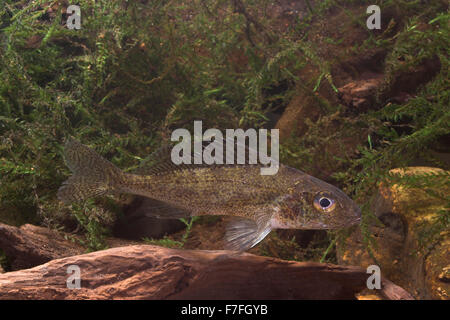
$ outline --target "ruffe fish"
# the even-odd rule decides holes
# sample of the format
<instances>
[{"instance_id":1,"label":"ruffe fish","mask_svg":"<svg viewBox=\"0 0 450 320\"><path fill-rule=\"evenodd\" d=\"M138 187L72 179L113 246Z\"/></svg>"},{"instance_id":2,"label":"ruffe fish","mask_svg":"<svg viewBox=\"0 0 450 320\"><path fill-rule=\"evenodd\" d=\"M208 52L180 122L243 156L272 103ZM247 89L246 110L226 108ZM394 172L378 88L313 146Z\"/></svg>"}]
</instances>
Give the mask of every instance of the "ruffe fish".
<instances>
[{"instance_id":1,"label":"ruffe fish","mask_svg":"<svg viewBox=\"0 0 450 320\"><path fill-rule=\"evenodd\" d=\"M64 151L66 162L73 174L58 190L58 198L66 203L84 200L91 197L116 193L130 193L155 199L164 204L155 214L161 217L172 218L179 217L180 212L187 212L190 216L213 215L227 215L238 217L228 225L225 237L227 249L244 251L256 245L273 229L336 229L350 226L360 222L361 210L345 193L336 187L298 170L281 164L276 175L261 175L259 165L213 165L209 166L175 165L161 152L157 152L145 162L139 169L132 173L126 173L88 147L69 137L66 142Z\"/></svg>"}]
</instances>

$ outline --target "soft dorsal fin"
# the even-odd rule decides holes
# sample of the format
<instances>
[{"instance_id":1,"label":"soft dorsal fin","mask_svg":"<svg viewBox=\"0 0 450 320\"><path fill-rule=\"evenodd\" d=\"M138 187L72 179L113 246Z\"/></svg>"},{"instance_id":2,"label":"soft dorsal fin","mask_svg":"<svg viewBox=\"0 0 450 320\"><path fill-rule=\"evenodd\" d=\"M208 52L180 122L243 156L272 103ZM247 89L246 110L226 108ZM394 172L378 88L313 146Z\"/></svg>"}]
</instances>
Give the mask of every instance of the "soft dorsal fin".
<instances>
[{"instance_id":1,"label":"soft dorsal fin","mask_svg":"<svg viewBox=\"0 0 450 320\"><path fill-rule=\"evenodd\" d=\"M141 175L151 175L166 171L171 171L176 169L177 167L171 160L171 150L173 146L171 144L165 143L159 148L142 161L139 166L135 169L131 171L131 173Z\"/></svg>"}]
</instances>

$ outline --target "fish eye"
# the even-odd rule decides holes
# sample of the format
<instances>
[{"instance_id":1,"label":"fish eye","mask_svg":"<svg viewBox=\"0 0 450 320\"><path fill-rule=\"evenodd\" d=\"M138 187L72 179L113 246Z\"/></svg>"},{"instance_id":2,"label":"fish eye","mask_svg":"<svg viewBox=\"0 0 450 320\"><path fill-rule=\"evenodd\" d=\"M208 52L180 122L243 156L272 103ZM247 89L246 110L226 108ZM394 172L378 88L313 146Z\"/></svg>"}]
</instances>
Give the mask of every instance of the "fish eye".
<instances>
[{"instance_id":1,"label":"fish eye","mask_svg":"<svg viewBox=\"0 0 450 320\"><path fill-rule=\"evenodd\" d=\"M314 200L314 207L320 211L327 212L333 211L336 205L336 204L335 200L325 195L318 195Z\"/></svg>"}]
</instances>

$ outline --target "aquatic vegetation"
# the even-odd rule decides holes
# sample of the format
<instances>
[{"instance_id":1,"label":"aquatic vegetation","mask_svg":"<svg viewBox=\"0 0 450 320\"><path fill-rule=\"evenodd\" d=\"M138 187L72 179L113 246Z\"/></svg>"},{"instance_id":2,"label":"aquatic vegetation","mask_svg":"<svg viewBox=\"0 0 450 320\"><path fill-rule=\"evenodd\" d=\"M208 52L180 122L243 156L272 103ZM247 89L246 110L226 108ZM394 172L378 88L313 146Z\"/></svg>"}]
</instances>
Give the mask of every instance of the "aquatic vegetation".
<instances>
[{"instance_id":1,"label":"aquatic vegetation","mask_svg":"<svg viewBox=\"0 0 450 320\"><path fill-rule=\"evenodd\" d=\"M195 216L188 219L184 218L179 219L186 225L186 228L181 237L180 241L174 240L170 238L166 235L161 239L150 239L146 237L142 239L145 243L163 246L163 247L174 248L182 248L186 243L188 239L192 229L193 223L199 219L199 217Z\"/></svg>"},{"instance_id":2,"label":"aquatic vegetation","mask_svg":"<svg viewBox=\"0 0 450 320\"><path fill-rule=\"evenodd\" d=\"M183 247L184 243L180 241L177 241L172 239L167 236L165 236L161 239L150 239L146 237L145 237L142 239L145 243L154 245L158 245L163 247L174 248L179 248Z\"/></svg>"},{"instance_id":3,"label":"aquatic vegetation","mask_svg":"<svg viewBox=\"0 0 450 320\"><path fill-rule=\"evenodd\" d=\"M55 198L58 188L70 173L63 160L63 138L70 135L91 146L119 167L132 169L167 137L170 130L192 124L194 119L203 120L206 127L273 127L273 115L282 113L301 88L309 93L319 111L316 119L307 119L302 136L293 135L282 141L282 162L335 184L354 197L364 210L364 227L372 220L370 203L380 182L392 179L388 174L390 169L424 162L448 170L448 162L442 159L441 153L447 153L450 120L448 45L449 41L447 5L445 1L378 1L389 14L389 29L382 33L363 32L360 40L350 44L326 27L324 21L340 12L352 19L332 28L338 30L349 23L349 36L364 24L365 14L355 15L352 5L371 3L367 1L307 1L306 15L282 23L270 14L270 1L236 1L243 5L237 8L225 0L193 1L177 4L165 1L79 1L83 15L81 30L70 30L63 24L67 16L59 1L22 1L4 0L0 6L0 220L12 224L32 223L71 230L82 229L92 250L103 248L103 239L116 214L110 199L99 199L84 209L64 205ZM352 54L382 47L387 56L377 62L385 80L369 110L359 110L325 99L319 94L325 85L335 92L341 80L333 69ZM426 83L418 83L406 101L394 100L401 75L422 67L428 61L438 61L438 72ZM448 226L448 210L424 232L424 242L434 241L439 233ZM321 252L313 257L319 260L336 237L331 234L313 249ZM416 181L404 180L404 185L419 185L429 178L423 177ZM373 243L367 228L363 228L368 247ZM361 141L345 144L351 136L362 136ZM434 185L447 184L448 179L437 180ZM346 152L339 153L332 148L338 146Z\"/></svg>"}]
</instances>

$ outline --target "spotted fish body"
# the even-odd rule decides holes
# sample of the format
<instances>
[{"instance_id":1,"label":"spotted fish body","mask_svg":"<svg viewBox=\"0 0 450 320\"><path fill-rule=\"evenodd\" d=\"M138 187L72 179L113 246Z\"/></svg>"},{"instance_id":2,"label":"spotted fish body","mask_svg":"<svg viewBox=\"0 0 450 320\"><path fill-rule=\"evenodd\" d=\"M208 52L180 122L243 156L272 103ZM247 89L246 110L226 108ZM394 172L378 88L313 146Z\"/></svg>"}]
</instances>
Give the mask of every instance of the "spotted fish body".
<instances>
[{"instance_id":1,"label":"spotted fish body","mask_svg":"<svg viewBox=\"0 0 450 320\"><path fill-rule=\"evenodd\" d=\"M279 228L292 229L335 229L349 226L359 222L361 214L357 205L340 190L333 186L296 169L281 165L276 175L261 175L259 165L241 165L205 166L185 165L177 166L171 163L169 159L160 158L158 163L144 166L144 170L139 170L135 173L125 173L87 147L70 138L65 145L65 156L67 164L74 174L63 185L58 192L59 199L66 202L81 201L89 197L112 193L129 193L157 199L167 206L162 215L169 217L177 217L180 212L187 212L190 216L211 215L226 215L238 217L227 227L226 238L227 248L242 251L249 249L260 241L273 229Z\"/></svg>"}]
</instances>

